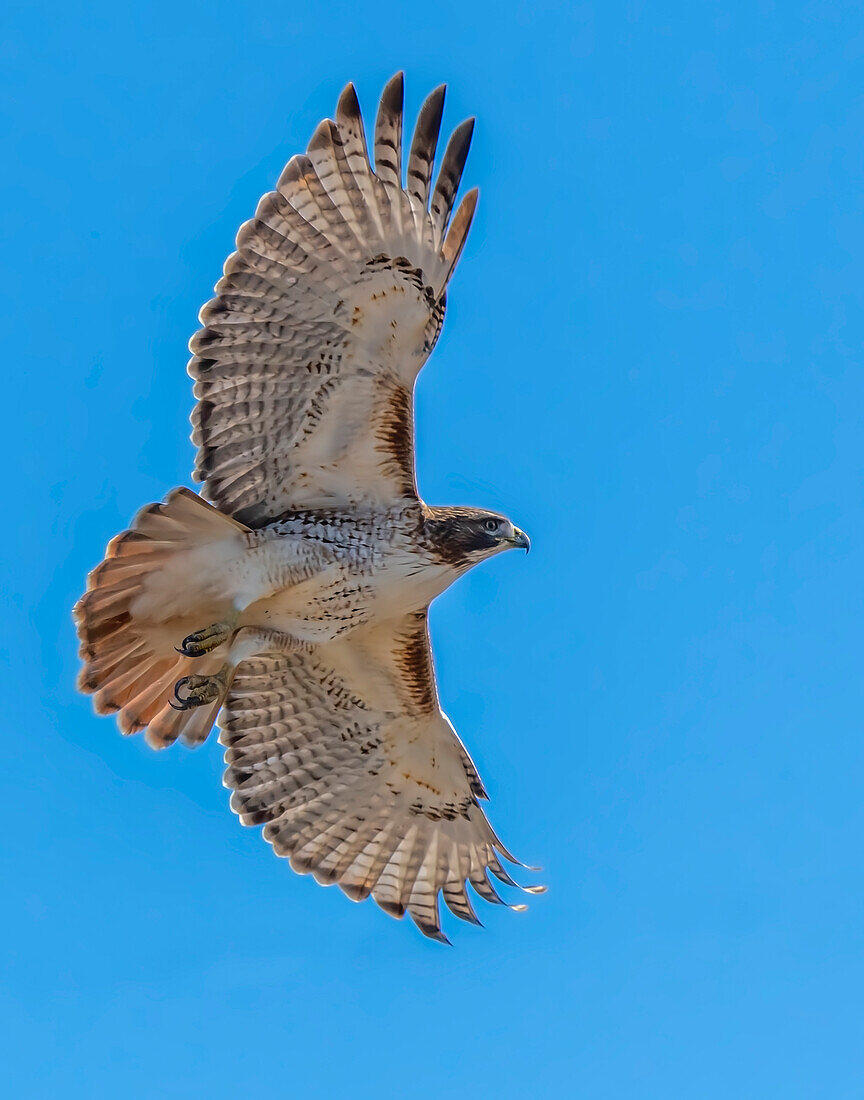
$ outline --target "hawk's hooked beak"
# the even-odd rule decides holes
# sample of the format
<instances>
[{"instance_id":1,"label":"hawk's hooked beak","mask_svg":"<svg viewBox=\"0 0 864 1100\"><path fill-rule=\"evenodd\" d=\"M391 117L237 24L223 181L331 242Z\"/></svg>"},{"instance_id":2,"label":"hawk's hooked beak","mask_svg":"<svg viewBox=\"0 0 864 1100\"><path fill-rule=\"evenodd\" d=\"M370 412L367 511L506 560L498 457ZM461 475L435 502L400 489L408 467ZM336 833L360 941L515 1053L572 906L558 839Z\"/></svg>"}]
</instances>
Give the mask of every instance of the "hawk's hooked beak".
<instances>
[{"instance_id":1,"label":"hawk's hooked beak","mask_svg":"<svg viewBox=\"0 0 864 1100\"><path fill-rule=\"evenodd\" d=\"M517 528L514 528L514 535L512 541L513 546L517 548L521 548L525 549L526 553L530 551L530 539L526 533Z\"/></svg>"}]
</instances>

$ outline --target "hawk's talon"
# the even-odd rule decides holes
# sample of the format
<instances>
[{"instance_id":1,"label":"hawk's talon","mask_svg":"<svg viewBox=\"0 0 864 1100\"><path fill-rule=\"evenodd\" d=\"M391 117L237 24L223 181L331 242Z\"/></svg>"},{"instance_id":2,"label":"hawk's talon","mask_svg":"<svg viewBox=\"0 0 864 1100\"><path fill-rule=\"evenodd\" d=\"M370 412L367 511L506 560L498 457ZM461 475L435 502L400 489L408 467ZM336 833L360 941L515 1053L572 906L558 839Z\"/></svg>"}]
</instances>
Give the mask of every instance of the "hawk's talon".
<instances>
[{"instance_id":1,"label":"hawk's talon","mask_svg":"<svg viewBox=\"0 0 864 1100\"><path fill-rule=\"evenodd\" d=\"M214 676L204 676L192 675L179 678L174 687L174 696L177 701L168 700L170 706L174 709L183 711L214 702L219 698L223 691L226 683L224 674L221 672ZM180 688L186 688L187 692L185 696L180 695Z\"/></svg>"},{"instance_id":2,"label":"hawk's talon","mask_svg":"<svg viewBox=\"0 0 864 1100\"><path fill-rule=\"evenodd\" d=\"M175 647L176 652L184 656L192 658L203 656L217 648L229 639L234 629L234 622L217 622L201 630L192 633L185 638L180 647Z\"/></svg>"}]
</instances>

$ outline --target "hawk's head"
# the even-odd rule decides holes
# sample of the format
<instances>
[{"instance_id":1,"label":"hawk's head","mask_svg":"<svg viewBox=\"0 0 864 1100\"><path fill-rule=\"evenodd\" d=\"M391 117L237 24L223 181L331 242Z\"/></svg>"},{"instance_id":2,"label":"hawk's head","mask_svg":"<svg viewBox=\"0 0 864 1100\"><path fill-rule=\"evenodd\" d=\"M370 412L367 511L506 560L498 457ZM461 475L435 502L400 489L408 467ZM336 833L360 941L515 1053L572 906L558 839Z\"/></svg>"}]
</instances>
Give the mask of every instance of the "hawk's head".
<instances>
[{"instance_id":1,"label":"hawk's head","mask_svg":"<svg viewBox=\"0 0 864 1100\"><path fill-rule=\"evenodd\" d=\"M530 549L530 540L524 532L514 526L510 520L499 514L481 509L461 507L436 507L427 509L424 524L424 531L438 557L458 569L466 569L483 560L505 550L515 548Z\"/></svg>"}]
</instances>

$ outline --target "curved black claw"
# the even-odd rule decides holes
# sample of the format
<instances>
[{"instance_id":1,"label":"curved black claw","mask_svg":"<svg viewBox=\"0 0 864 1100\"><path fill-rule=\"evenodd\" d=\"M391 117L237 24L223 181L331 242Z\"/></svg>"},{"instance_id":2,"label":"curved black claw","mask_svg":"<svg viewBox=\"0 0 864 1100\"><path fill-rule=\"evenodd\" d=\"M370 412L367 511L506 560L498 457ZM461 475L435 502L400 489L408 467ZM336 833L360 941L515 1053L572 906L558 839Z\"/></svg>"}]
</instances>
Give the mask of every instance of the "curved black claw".
<instances>
[{"instance_id":1,"label":"curved black claw","mask_svg":"<svg viewBox=\"0 0 864 1100\"><path fill-rule=\"evenodd\" d=\"M191 676L186 676L179 679L174 686L174 696L177 701L176 703L169 699L169 704L173 709L184 711L204 704L206 700L190 694L184 698L180 696L179 692L181 687L186 687L189 683Z\"/></svg>"},{"instance_id":2,"label":"curved black claw","mask_svg":"<svg viewBox=\"0 0 864 1100\"><path fill-rule=\"evenodd\" d=\"M180 647L175 647L176 651L184 656L192 658L203 656L211 652L227 641L231 635L233 626L231 621L214 623L203 629L192 633L185 638Z\"/></svg>"},{"instance_id":3,"label":"curved black claw","mask_svg":"<svg viewBox=\"0 0 864 1100\"><path fill-rule=\"evenodd\" d=\"M175 710L185 710L204 705L214 702L219 696L223 684L218 677L190 675L180 678L176 683L174 689L175 703L169 699L169 703ZM181 688L188 688L187 695L181 696L179 692Z\"/></svg>"},{"instance_id":4,"label":"curved black claw","mask_svg":"<svg viewBox=\"0 0 864 1100\"><path fill-rule=\"evenodd\" d=\"M193 634L183 640L181 647L174 647L176 651L184 656L193 658L205 655L210 649L201 646L197 635Z\"/></svg>"},{"instance_id":5,"label":"curved black claw","mask_svg":"<svg viewBox=\"0 0 864 1100\"><path fill-rule=\"evenodd\" d=\"M177 703L168 700L170 705L177 710L184 710L213 703L220 700L226 690L230 671L229 667L226 663L216 675L190 675L179 678L174 687L174 696ZM185 689L185 695L180 694L180 688Z\"/></svg>"}]
</instances>

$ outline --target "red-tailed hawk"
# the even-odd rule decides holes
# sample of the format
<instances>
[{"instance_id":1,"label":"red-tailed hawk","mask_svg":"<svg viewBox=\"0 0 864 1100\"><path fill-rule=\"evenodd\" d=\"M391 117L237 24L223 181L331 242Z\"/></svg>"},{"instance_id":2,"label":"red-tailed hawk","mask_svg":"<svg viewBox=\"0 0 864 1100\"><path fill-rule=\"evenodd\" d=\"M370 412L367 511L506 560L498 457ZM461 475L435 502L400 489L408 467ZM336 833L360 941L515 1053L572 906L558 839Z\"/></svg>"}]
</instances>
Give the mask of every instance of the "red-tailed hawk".
<instances>
[{"instance_id":1,"label":"red-tailed hawk","mask_svg":"<svg viewBox=\"0 0 864 1100\"><path fill-rule=\"evenodd\" d=\"M305 154L292 158L239 237L191 343L197 479L205 497L180 488L139 513L130 529L112 540L75 610L84 664L79 683L101 713L115 713L124 734L142 730L153 747L204 742L218 716L232 806L244 824L264 826L264 836L295 870L337 885L354 900L371 896L392 916L408 912L424 934L441 940L438 894L458 917L476 921L465 883L489 901L499 901L486 872L513 885L499 858L514 860L499 841L479 804L486 796L473 762L439 706L427 624L428 603L474 565L510 547L529 548L527 536L501 515L472 508L429 507L419 498L414 471L413 386L442 329L446 289L465 242L478 197L470 190L450 220L472 133L473 119L455 129L431 187L445 88L436 88L421 108L402 184L402 74L383 91L375 125L373 170L354 87L347 85L334 117L319 124Z\"/></svg>"}]
</instances>

